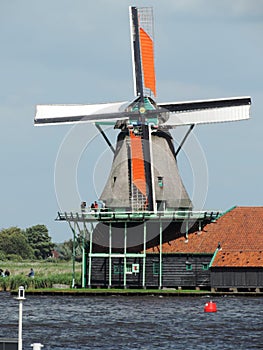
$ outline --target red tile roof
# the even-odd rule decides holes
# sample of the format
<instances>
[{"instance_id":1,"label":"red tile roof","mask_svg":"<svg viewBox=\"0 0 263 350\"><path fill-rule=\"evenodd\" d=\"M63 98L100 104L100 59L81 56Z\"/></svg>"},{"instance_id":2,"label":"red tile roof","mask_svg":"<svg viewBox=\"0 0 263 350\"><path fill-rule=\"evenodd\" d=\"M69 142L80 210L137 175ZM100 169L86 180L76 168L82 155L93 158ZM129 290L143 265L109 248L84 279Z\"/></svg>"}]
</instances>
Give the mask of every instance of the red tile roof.
<instances>
[{"instance_id":1,"label":"red tile roof","mask_svg":"<svg viewBox=\"0 0 263 350\"><path fill-rule=\"evenodd\" d=\"M220 241L221 248L218 252L213 263L213 267L217 266L238 267L263 267L263 207L236 207L228 212L227 212L216 221L205 226L201 232L196 232L189 234L187 244L185 237L181 237L167 243L163 244L162 249L163 253L212 253L213 255ZM158 252L159 247L149 248L148 252Z\"/></svg>"}]
</instances>

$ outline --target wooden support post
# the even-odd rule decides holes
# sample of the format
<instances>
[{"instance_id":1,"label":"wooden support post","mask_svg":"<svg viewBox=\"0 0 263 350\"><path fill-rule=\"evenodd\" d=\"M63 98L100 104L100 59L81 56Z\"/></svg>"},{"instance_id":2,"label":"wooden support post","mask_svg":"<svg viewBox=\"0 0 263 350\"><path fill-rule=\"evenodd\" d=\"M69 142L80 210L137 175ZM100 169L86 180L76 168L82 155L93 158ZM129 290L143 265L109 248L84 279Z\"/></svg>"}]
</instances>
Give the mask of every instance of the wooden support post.
<instances>
[{"instance_id":1,"label":"wooden support post","mask_svg":"<svg viewBox=\"0 0 263 350\"><path fill-rule=\"evenodd\" d=\"M85 288L87 284L87 255L88 257L87 248L87 243L90 239L90 232L87 227L86 224L85 220L84 222L85 232L85 258L84 256L85 260L85 268L84 266L85 272Z\"/></svg>"},{"instance_id":2,"label":"wooden support post","mask_svg":"<svg viewBox=\"0 0 263 350\"><path fill-rule=\"evenodd\" d=\"M127 223L125 220L124 231L124 259L123 276L123 281L124 289L128 288L127 287L126 276L127 270L126 272L127 264L127 256L126 258L127 250Z\"/></svg>"},{"instance_id":3,"label":"wooden support post","mask_svg":"<svg viewBox=\"0 0 263 350\"><path fill-rule=\"evenodd\" d=\"M112 250L112 225L113 224L109 223L109 279L108 288L111 288L112 282L112 256L111 258Z\"/></svg>"},{"instance_id":4,"label":"wooden support post","mask_svg":"<svg viewBox=\"0 0 263 350\"><path fill-rule=\"evenodd\" d=\"M86 286L86 249L85 251L86 245L86 236L87 230L85 224L85 222L83 222L82 242L82 288L85 288Z\"/></svg>"},{"instance_id":5,"label":"wooden support post","mask_svg":"<svg viewBox=\"0 0 263 350\"><path fill-rule=\"evenodd\" d=\"M77 221L75 221L75 224L78 229L79 233L79 237L82 237L82 269L81 284L83 289L85 286L85 273L86 275L85 266L85 252L84 243L85 225L83 221L84 230L81 230L78 222L80 222L80 218L77 212L76 215ZM83 215L82 216L83 218Z\"/></svg>"},{"instance_id":6,"label":"wooden support post","mask_svg":"<svg viewBox=\"0 0 263 350\"><path fill-rule=\"evenodd\" d=\"M75 234L76 226L76 222L74 222L74 227L72 231L73 231L73 246L72 263L72 288L76 287L75 286L75 267L76 251L76 232Z\"/></svg>"},{"instance_id":7,"label":"wooden support post","mask_svg":"<svg viewBox=\"0 0 263 350\"><path fill-rule=\"evenodd\" d=\"M92 256L91 258L92 252L92 248L93 232L93 226L91 223L90 238L89 236L90 241L89 246L89 259L88 276L88 288L91 288L91 282L92 266Z\"/></svg>"},{"instance_id":8,"label":"wooden support post","mask_svg":"<svg viewBox=\"0 0 263 350\"><path fill-rule=\"evenodd\" d=\"M143 251L144 254L143 259L143 270L142 275L143 273L142 278L142 286L145 290L146 287L145 278L146 274L145 276L146 264L146 239L147 233L146 229L147 231L146 221L144 221L144 232Z\"/></svg>"},{"instance_id":9,"label":"wooden support post","mask_svg":"<svg viewBox=\"0 0 263 350\"><path fill-rule=\"evenodd\" d=\"M160 241L159 258L159 289L162 289L162 221L160 218L160 234L159 232L160 237Z\"/></svg>"}]
</instances>

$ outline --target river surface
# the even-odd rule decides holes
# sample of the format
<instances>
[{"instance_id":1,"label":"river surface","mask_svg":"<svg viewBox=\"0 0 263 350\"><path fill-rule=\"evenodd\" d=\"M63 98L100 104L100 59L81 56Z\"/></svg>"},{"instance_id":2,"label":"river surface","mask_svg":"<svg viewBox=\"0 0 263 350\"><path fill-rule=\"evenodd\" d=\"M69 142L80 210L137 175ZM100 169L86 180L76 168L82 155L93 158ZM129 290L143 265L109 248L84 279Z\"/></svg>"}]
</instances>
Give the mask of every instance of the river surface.
<instances>
[{"instance_id":1,"label":"river surface","mask_svg":"<svg viewBox=\"0 0 263 350\"><path fill-rule=\"evenodd\" d=\"M86 349L116 350L131 349L149 350L160 349L164 350L173 349L177 350L220 349L233 349L237 350L263 349L263 297L236 297L232 296L216 297L212 299L216 304L218 312L214 313L204 313L204 306L210 297L169 297L147 296L85 296L27 296L23 303L23 349L32 349L31 343L42 343L45 349L61 350ZM18 301L8 293L0 291L0 337L18 338Z\"/></svg>"}]
</instances>

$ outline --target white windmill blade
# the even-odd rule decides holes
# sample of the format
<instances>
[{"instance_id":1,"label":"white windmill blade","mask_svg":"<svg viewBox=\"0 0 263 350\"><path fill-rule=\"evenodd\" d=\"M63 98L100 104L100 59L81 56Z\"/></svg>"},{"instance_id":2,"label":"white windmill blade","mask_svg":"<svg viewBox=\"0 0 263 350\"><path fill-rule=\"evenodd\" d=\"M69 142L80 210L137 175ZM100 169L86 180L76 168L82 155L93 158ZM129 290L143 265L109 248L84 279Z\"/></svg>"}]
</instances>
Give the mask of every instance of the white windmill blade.
<instances>
[{"instance_id":1,"label":"white windmill blade","mask_svg":"<svg viewBox=\"0 0 263 350\"><path fill-rule=\"evenodd\" d=\"M36 114L34 120L34 125L67 124L74 123L108 121L115 121L121 119L129 119L125 112L126 108L129 106L130 102L117 102L115 103L109 103L97 104L85 105L75 104L69 105L63 104L41 105L37 105L36 110Z\"/></svg>"},{"instance_id":2,"label":"white windmill blade","mask_svg":"<svg viewBox=\"0 0 263 350\"><path fill-rule=\"evenodd\" d=\"M160 125L170 128L182 125L202 124L223 122L238 121L250 118L249 111L250 113L251 97L237 97L235 98L219 99L203 100L183 102L163 103L157 105L162 109L166 109L168 112L164 122Z\"/></svg>"}]
</instances>

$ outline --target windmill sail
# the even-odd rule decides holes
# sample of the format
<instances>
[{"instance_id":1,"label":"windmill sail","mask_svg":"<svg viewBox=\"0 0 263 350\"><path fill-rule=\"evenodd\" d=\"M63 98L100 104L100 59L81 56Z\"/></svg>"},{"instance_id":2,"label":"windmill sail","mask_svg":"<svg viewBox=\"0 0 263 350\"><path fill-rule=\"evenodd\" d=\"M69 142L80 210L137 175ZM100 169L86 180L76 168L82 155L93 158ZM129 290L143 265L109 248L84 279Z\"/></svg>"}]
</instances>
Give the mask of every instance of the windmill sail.
<instances>
[{"instance_id":1,"label":"windmill sail","mask_svg":"<svg viewBox=\"0 0 263 350\"><path fill-rule=\"evenodd\" d=\"M158 104L158 107L167 111L165 120L161 125L170 128L182 125L190 125L210 123L227 122L248 119L250 110L251 101L251 97L235 97L237 98L218 99L204 100L185 102L162 103Z\"/></svg>"},{"instance_id":2,"label":"windmill sail","mask_svg":"<svg viewBox=\"0 0 263 350\"><path fill-rule=\"evenodd\" d=\"M37 105L35 119L35 125L62 124L75 123L88 122L107 121L111 121L113 122L120 119L129 119L129 114L125 113L126 109L130 103L128 102L117 102L115 103L92 104L90 105L54 105Z\"/></svg>"},{"instance_id":3,"label":"windmill sail","mask_svg":"<svg viewBox=\"0 0 263 350\"><path fill-rule=\"evenodd\" d=\"M134 7L130 7L131 42L133 63L134 88L135 96L150 96L154 95L156 98L156 81L155 77L154 54L153 22L153 15L152 8L147 7L138 8Z\"/></svg>"},{"instance_id":4,"label":"windmill sail","mask_svg":"<svg viewBox=\"0 0 263 350\"><path fill-rule=\"evenodd\" d=\"M145 115L147 123L147 117L150 121L152 116L159 116L159 127L172 128L177 126L186 125L212 123L236 121L247 119L250 117L251 97L236 97L234 98L202 100L194 101L178 102L158 103L158 109L147 111ZM136 120L141 116L138 110L130 110L131 102L117 102L115 103L109 103L89 105L37 105L35 118L34 121L35 125L63 124L89 122L90 123L107 121L114 123L120 120L128 122L129 119Z\"/></svg>"}]
</instances>

